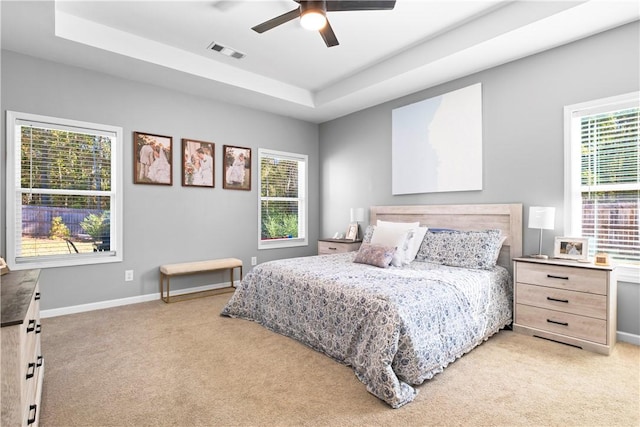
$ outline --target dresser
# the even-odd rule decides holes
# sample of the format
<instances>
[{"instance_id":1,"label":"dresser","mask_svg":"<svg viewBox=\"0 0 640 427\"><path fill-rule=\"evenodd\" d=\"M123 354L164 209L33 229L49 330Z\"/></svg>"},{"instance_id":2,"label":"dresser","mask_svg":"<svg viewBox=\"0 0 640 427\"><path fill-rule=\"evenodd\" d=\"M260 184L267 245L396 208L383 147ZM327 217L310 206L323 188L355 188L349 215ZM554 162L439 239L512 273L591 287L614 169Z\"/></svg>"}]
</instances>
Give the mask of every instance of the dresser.
<instances>
[{"instance_id":1,"label":"dresser","mask_svg":"<svg viewBox=\"0 0 640 427\"><path fill-rule=\"evenodd\" d=\"M27 270L25 271L13 271L1 277L1 361L2 380L1 389L1 412L0 425L5 426L38 426L40 407L44 369L44 360L41 353L40 340L41 329L39 307L40 294L38 281L41 270Z\"/></svg>"},{"instance_id":2,"label":"dresser","mask_svg":"<svg viewBox=\"0 0 640 427\"><path fill-rule=\"evenodd\" d=\"M614 268L610 266L598 266L571 260L523 258L515 258L514 263L514 331L559 342L606 355L610 354L616 342L616 329L617 285Z\"/></svg>"},{"instance_id":3,"label":"dresser","mask_svg":"<svg viewBox=\"0 0 640 427\"><path fill-rule=\"evenodd\" d=\"M343 253L347 252L358 251L363 240L332 239L319 239L318 244L318 255L328 254Z\"/></svg>"}]
</instances>

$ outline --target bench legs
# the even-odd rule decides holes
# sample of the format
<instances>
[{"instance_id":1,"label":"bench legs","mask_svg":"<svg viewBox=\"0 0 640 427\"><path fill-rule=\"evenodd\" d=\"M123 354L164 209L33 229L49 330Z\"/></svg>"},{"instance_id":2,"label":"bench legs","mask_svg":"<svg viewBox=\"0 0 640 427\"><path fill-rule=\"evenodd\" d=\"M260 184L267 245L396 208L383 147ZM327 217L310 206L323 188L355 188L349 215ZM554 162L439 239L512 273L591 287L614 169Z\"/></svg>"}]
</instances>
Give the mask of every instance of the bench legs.
<instances>
[{"instance_id":1,"label":"bench legs","mask_svg":"<svg viewBox=\"0 0 640 427\"><path fill-rule=\"evenodd\" d=\"M239 268L240 272L239 280L242 280L243 271L241 265L239 266L229 268L230 274L230 286L222 288L211 289L202 291L194 291L172 297L170 295L170 278L174 275L168 275L160 272L160 283L161 299L166 303L168 303L206 296L210 296L228 292L235 290L234 275L235 268ZM185 273L182 275L190 274L194 274L211 272L216 270L210 270L208 271L201 271L190 273ZM166 295L164 291L164 281L166 277Z\"/></svg>"}]
</instances>

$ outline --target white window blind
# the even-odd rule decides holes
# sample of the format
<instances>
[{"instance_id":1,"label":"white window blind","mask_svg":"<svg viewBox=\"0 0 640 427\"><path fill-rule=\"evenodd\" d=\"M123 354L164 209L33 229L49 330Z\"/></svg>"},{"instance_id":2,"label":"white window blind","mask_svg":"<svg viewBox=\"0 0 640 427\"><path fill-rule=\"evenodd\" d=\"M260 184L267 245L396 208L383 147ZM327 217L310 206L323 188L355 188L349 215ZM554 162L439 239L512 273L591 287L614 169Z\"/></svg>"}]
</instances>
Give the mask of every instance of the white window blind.
<instances>
[{"instance_id":1,"label":"white window blind","mask_svg":"<svg viewBox=\"0 0 640 427\"><path fill-rule=\"evenodd\" d=\"M581 117L581 140L582 162L581 189L583 205L583 214L582 227L584 236L592 237L595 243L594 251L610 253L618 260L640 265L640 247L638 223L638 194L640 189L639 132L640 111L637 107L606 113Z\"/></svg>"},{"instance_id":2,"label":"white window blind","mask_svg":"<svg viewBox=\"0 0 640 427\"><path fill-rule=\"evenodd\" d=\"M306 245L307 201L306 195L307 183L307 156L261 149L259 149L259 172L260 178L259 193L259 248L263 249L274 247L295 246Z\"/></svg>"},{"instance_id":3,"label":"white window blind","mask_svg":"<svg viewBox=\"0 0 640 427\"><path fill-rule=\"evenodd\" d=\"M7 223L10 230L7 241L8 260L14 269L110 262L121 260L118 239L121 227L121 186L117 159L118 145L122 140L122 128L7 111L8 168L7 173Z\"/></svg>"},{"instance_id":4,"label":"white window blind","mask_svg":"<svg viewBox=\"0 0 640 427\"><path fill-rule=\"evenodd\" d=\"M589 238L590 256L602 252L607 253L617 264L635 269L635 277L640 266L640 233L638 215L640 188L640 112L637 96L630 96L598 101L571 110L571 150L577 166L572 167L574 179L569 181L569 188L573 182L575 198L579 197L579 203L575 202L571 205L574 212L569 229L576 231L582 236Z\"/></svg>"}]
</instances>

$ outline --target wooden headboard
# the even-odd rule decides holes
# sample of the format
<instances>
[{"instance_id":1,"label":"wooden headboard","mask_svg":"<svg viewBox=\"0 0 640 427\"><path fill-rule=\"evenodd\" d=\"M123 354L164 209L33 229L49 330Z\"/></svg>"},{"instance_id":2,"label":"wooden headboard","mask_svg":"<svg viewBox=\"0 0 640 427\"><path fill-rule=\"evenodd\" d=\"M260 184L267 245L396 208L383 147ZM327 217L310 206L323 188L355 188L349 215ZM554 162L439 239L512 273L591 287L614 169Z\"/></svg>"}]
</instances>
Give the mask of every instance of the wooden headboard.
<instances>
[{"instance_id":1,"label":"wooden headboard","mask_svg":"<svg viewBox=\"0 0 640 427\"><path fill-rule=\"evenodd\" d=\"M403 222L419 222L422 226L442 228L449 228L470 231L476 231L490 229L500 229L507 238L504 243L497 263L512 272L512 262L513 258L522 256L523 246L522 236L523 232L522 215L523 211L522 204L482 204L470 205L417 205L395 206L371 206L370 211L370 224L375 225L378 219L386 221Z\"/></svg>"}]
</instances>

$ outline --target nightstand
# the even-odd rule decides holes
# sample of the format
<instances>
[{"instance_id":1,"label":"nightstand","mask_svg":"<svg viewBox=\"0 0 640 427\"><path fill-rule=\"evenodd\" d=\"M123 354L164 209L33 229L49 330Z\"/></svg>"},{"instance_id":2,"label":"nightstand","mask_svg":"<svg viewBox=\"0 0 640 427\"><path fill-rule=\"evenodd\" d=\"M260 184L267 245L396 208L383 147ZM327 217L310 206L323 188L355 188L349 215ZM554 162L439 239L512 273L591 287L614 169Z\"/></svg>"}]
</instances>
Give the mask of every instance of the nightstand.
<instances>
[{"instance_id":1,"label":"nightstand","mask_svg":"<svg viewBox=\"0 0 640 427\"><path fill-rule=\"evenodd\" d=\"M358 251L363 240L359 240L335 239L319 239L318 244L318 255L328 254L343 253L347 252Z\"/></svg>"},{"instance_id":2,"label":"nightstand","mask_svg":"<svg viewBox=\"0 0 640 427\"><path fill-rule=\"evenodd\" d=\"M612 351L616 341L616 329L617 285L614 266L600 266L569 260L554 259L516 258L514 262L514 331L567 344L587 350L608 355Z\"/></svg>"}]
</instances>

